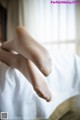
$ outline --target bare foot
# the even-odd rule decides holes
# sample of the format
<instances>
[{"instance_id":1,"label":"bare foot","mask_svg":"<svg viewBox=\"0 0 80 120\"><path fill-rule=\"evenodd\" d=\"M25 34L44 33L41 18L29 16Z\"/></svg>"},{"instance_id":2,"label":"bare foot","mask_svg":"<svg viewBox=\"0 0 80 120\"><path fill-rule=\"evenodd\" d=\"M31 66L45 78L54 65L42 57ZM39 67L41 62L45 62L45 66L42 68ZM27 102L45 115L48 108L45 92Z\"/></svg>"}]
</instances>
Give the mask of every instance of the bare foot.
<instances>
[{"instance_id":1,"label":"bare foot","mask_svg":"<svg viewBox=\"0 0 80 120\"><path fill-rule=\"evenodd\" d=\"M41 76L41 75L34 64L29 60L23 57L22 55L18 54L13 54L9 52L4 50L5 49L0 49L0 60L1 60L8 65L18 69L29 81L32 85L34 89L38 95L39 96L49 102L51 100L52 96L51 91L50 91L46 81L45 80L43 76Z\"/></svg>"},{"instance_id":2,"label":"bare foot","mask_svg":"<svg viewBox=\"0 0 80 120\"><path fill-rule=\"evenodd\" d=\"M6 48L11 46L11 49L13 46L13 50L14 50L19 53L23 56L32 61L33 61L33 62L40 70L45 76L49 75L49 74L51 71L51 65L52 67L51 62L51 60L47 51L45 48L32 38L24 27L18 27L16 31L17 34L16 35L15 39L7 44L6 47ZM5 44L4 43L2 47L5 48Z\"/></svg>"}]
</instances>

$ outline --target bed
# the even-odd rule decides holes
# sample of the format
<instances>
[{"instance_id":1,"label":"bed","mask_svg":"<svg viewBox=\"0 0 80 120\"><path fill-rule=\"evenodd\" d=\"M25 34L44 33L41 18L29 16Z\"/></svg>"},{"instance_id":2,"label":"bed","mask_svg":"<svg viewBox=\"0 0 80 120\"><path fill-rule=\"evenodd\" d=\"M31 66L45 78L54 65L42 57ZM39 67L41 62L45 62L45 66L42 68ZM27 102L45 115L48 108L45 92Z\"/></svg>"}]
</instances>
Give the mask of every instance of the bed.
<instances>
[{"instance_id":1,"label":"bed","mask_svg":"<svg viewBox=\"0 0 80 120\"><path fill-rule=\"evenodd\" d=\"M51 49L52 53L50 52L51 57L53 61L52 73L47 77L46 76L46 81L47 81L50 88L52 92L53 97L51 101L52 102L47 102L39 97L37 95L34 91L31 85L25 77L16 69L8 66L2 62L0 60L0 112L8 112L8 118L11 120L18 119L25 120L34 120L38 118L48 119L55 111L60 104L61 104L66 100L72 97L76 96L80 94L80 59L77 55L67 52L52 50Z\"/></svg>"}]
</instances>

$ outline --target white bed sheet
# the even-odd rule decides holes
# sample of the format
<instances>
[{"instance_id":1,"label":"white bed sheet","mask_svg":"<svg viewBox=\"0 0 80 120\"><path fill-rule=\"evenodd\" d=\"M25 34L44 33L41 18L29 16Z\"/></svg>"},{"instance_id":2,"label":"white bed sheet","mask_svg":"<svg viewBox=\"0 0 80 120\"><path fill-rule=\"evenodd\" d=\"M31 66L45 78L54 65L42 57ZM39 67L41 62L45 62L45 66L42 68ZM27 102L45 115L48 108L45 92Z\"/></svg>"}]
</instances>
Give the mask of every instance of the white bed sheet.
<instances>
[{"instance_id":1,"label":"white bed sheet","mask_svg":"<svg viewBox=\"0 0 80 120\"><path fill-rule=\"evenodd\" d=\"M50 53L53 60L53 63L52 72L46 79L47 82L51 89L53 96L52 100L49 103L42 99L37 96L33 89L31 85L25 77L17 70L4 64L5 63L0 62L0 112L8 112L8 118L11 120L17 119L18 120L18 118L22 120L26 119L27 120L32 120L38 117L48 118L58 105L68 98L69 98L78 94L79 94L80 88L80 58L77 56L73 54L68 54L70 53L55 51L55 50Z\"/></svg>"}]
</instances>

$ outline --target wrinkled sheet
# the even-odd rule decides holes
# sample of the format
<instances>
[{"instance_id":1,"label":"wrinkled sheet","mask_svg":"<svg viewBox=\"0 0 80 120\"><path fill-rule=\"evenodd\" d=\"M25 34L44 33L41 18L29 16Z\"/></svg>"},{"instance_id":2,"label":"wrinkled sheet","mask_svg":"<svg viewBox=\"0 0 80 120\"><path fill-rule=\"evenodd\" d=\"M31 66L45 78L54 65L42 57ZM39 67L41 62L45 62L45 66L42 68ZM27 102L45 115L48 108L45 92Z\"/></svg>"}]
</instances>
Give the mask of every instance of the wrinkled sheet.
<instances>
[{"instance_id":1,"label":"wrinkled sheet","mask_svg":"<svg viewBox=\"0 0 80 120\"><path fill-rule=\"evenodd\" d=\"M51 114L56 108L59 105L64 101L67 99L80 93L80 59L77 55L66 52L52 50L52 54L50 51L50 54L52 58L53 63L52 68L52 72L49 76L45 78L52 92L53 96L51 102L47 102L44 100L38 97L36 93L34 92L33 88L26 78L21 74L18 70L8 66L2 62L0 62L0 112L8 112L8 118L11 120L17 119L25 120L23 119L29 120L33 120L38 117L48 118Z\"/></svg>"}]
</instances>

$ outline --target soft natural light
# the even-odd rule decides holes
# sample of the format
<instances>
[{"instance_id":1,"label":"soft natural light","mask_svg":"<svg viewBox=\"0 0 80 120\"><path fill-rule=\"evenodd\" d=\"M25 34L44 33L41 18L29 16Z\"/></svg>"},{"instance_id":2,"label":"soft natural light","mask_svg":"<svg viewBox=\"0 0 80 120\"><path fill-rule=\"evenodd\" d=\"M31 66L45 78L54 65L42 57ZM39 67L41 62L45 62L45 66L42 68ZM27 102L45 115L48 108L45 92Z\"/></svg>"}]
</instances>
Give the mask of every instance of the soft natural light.
<instances>
[{"instance_id":1,"label":"soft natural light","mask_svg":"<svg viewBox=\"0 0 80 120\"><path fill-rule=\"evenodd\" d=\"M50 4L50 0L43 0L37 1L39 0L34 0L34 3L31 2L31 0L27 0L25 5L26 7L25 12L26 10L25 19L25 25L28 29L31 34L41 43L46 47L49 48L56 48L64 50L69 50L71 52L75 52L75 47L76 31L75 14L75 5L66 5L60 4L62 5L54 4L56 5Z\"/></svg>"}]
</instances>

